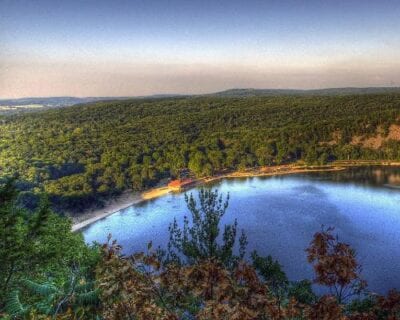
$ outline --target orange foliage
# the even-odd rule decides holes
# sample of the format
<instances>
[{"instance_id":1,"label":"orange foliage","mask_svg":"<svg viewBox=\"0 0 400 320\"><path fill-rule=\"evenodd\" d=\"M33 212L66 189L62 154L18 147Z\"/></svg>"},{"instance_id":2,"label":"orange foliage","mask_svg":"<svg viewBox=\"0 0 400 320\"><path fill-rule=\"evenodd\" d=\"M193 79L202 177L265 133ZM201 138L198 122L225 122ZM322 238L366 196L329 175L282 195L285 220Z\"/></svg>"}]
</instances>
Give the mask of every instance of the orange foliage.
<instances>
[{"instance_id":1,"label":"orange foliage","mask_svg":"<svg viewBox=\"0 0 400 320\"><path fill-rule=\"evenodd\" d=\"M331 288L333 293L340 303L353 295L361 292L368 284L359 277L360 267L356 259L354 250L347 244L338 241L338 238L333 236L331 232L334 229L330 228L325 231L316 233L310 245L306 250L308 254L308 261L313 264L314 270L316 274L315 282L319 284L327 286Z\"/></svg>"},{"instance_id":2,"label":"orange foliage","mask_svg":"<svg viewBox=\"0 0 400 320\"><path fill-rule=\"evenodd\" d=\"M359 313L345 311L345 306L336 295L324 295L317 301L309 305L300 304L294 297L289 297L283 302L275 296L253 267L245 262L240 262L232 269L228 268L216 258L210 258L188 265L173 263L163 264L155 252L141 253L128 257L121 257L120 248L115 242L109 242L102 247L103 258L97 269L97 281L101 292L102 308L101 313L104 319L117 320L133 319L166 320L190 319L207 320L215 319L238 320L260 320L264 319L275 320L291 319L316 320L362 320L397 319L400 311L400 293L392 290L387 297L377 297L372 309ZM329 231L317 233L307 251L316 271L316 282L337 288L337 292L359 280L354 253L348 245L339 242Z\"/></svg>"},{"instance_id":3,"label":"orange foliage","mask_svg":"<svg viewBox=\"0 0 400 320\"><path fill-rule=\"evenodd\" d=\"M139 319L180 319L182 314L192 309L192 315L200 320L213 319L262 319L266 318L274 320L294 318L302 314L303 307L292 298L283 308L269 292L268 287L262 283L253 267L243 262L238 264L233 270L228 270L222 263L215 259L210 259L188 266L173 264L162 266L155 253L143 254L136 254L128 259L120 257L120 247L114 242L103 245L103 259L97 269L97 279L102 292L103 309L102 314L105 319L130 319L135 317Z\"/></svg>"}]
</instances>

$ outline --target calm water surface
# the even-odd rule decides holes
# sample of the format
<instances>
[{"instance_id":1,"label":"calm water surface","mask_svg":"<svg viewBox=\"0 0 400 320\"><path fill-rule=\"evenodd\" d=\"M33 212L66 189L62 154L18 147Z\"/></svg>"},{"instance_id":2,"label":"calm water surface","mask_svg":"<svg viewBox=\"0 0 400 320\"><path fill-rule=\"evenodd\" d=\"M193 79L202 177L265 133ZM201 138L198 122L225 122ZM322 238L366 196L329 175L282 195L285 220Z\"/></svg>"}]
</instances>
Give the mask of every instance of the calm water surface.
<instances>
[{"instance_id":1,"label":"calm water surface","mask_svg":"<svg viewBox=\"0 0 400 320\"><path fill-rule=\"evenodd\" d=\"M220 192L230 194L230 204L223 222L230 223L237 219L240 228L244 229L247 234L249 242L248 251L255 249L261 254L270 254L281 263L290 280L313 279L312 269L306 260L305 250L315 232L320 230L322 226L334 226L341 240L346 242L356 249L359 262L363 265L363 274L371 290L382 293L393 287L400 288L400 189L391 188L387 185L400 184L400 168L355 168L344 171L260 178L230 179L215 183L206 187L218 188ZM168 226L175 216L181 222L188 213L183 194L170 194L160 198L127 208L93 224L83 231L85 239L89 244L93 241L104 242L109 232L123 246L125 254L140 250L145 250L147 243L152 240L155 245L167 246L168 238ZM188 192L197 192L194 188Z\"/></svg>"}]
</instances>

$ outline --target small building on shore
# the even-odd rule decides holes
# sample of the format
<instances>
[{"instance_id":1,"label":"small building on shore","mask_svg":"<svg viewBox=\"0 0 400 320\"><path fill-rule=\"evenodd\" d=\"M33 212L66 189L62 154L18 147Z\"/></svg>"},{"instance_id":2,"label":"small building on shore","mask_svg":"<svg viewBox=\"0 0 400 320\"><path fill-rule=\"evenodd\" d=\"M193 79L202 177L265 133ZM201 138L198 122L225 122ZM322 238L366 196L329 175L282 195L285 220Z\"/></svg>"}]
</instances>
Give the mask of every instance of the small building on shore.
<instances>
[{"instance_id":1,"label":"small building on shore","mask_svg":"<svg viewBox=\"0 0 400 320\"><path fill-rule=\"evenodd\" d=\"M168 187L173 191L181 191L186 189L194 185L196 181L190 178L184 178L186 179L182 179L172 180L172 181L168 183Z\"/></svg>"}]
</instances>

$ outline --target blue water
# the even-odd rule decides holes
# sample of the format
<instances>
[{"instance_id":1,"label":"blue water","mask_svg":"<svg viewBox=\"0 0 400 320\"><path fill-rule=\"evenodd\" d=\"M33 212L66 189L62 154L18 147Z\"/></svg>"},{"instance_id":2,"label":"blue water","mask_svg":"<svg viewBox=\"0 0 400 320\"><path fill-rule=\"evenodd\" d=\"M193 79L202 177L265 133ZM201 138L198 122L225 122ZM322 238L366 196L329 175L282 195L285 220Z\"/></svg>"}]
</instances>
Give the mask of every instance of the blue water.
<instances>
[{"instance_id":1,"label":"blue water","mask_svg":"<svg viewBox=\"0 0 400 320\"><path fill-rule=\"evenodd\" d=\"M388 178L400 177L398 169L384 170L384 179L376 170L363 174L354 169L346 173L331 173L261 178L233 179L224 180L207 187L218 188L221 193L230 194L229 208L222 222L230 223L237 219L240 229L245 229L249 242L248 251L255 249L261 254L270 254L281 263L290 280L313 279L312 267L307 263L305 250L315 232L319 231L322 225L334 227L339 239L348 243L356 249L358 261L363 265L363 277L368 281L369 289L379 293L385 293L388 289L400 286L400 190L385 187ZM127 208L93 224L83 231L84 237L89 244L93 241L104 242L109 232L123 246L125 254L145 249L148 242L153 241L154 245L166 246L168 239L168 226L175 216L181 222L184 215L188 214L183 194L170 194L160 198ZM188 192L197 192L194 188Z\"/></svg>"}]
</instances>

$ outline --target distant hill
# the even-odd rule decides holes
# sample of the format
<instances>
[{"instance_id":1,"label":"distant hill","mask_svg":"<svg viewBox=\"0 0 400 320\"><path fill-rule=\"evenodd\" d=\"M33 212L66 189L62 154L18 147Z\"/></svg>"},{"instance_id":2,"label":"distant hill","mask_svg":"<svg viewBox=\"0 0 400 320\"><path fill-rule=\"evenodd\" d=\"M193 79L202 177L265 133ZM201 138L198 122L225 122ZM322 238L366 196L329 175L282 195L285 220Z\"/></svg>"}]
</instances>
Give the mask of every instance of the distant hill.
<instances>
[{"instance_id":1,"label":"distant hill","mask_svg":"<svg viewBox=\"0 0 400 320\"><path fill-rule=\"evenodd\" d=\"M146 96L124 97L44 97L9 99L0 99L0 115L12 114L57 108L100 101L147 99L153 99L176 98L212 96L213 97L247 97L266 96L306 96L310 95L315 96L337 96L365 94L400 93L400 87L372 87L364 88L349 87L345 88L333 88L306 90L292 89L265 89L243 88L231 89L214 93L195 95L163 94L158 94Z\"/></svg>"},{"instance_id":2,"label":"distant hill","mask_svg":"<svg viewBox=\"0 0 400 320\"><path fill-rule=\"evenodd\" d=\"M344 88L336 88L316 89L310 90L288 89L255 89L251 88L239 89L231 89L223 91L210 94L210 95L224 97L239 97L262 96L273 96L296 95L341 95L364 94L394 93L400 93L400 87L371 87L365 88L348 87Z\"/></svg>"},{"instance_id":3,"label":"distant hill","mask_svg":"<svg viewBox=\"0 0 400 320\"><path fill-rule=\"evenodd\" d=\"M92 102L100 100L108 100L111 98L103 97L87 97L83 98L73 97L37 97L33 98L27 97L29 98L9 99L0 99L0 105L7 105L12 106L27 105L34 104L46 106L67 106L82 103ZM115 97L111 99L116 99Z\"/></svg>"},{"instance_id":4,"label":"distant hill","mask_svg":"<svg viewBox=\"0 0 400 320\"><path fill-rule=\"evenodd\" d=\"M76 97L39 97L37 98L31 98L9 99L0 99L0 115L6 115L22 113L28 112L69 106L81 103L88 103L97 101L102 100L106 100L115 99L117 98L93 97L78 98Z\"/></svg>"},{"instance_id":5,"label":"distant hill","mask_svg":"<svg viewBox=\"0 0 400 320\"><path fill-rule=\"evenodd\" d=\"M78 104L82 104L100 101L125 100L130 99L141 99L146 98L159 99L173 97L177 97L180 95L168 94L158 94L156 95L148 96L126 97L81 97L39 97L12 99L0 99L0 115L10 114L14 114L33 111L64 107L70 106Z\"/></svg>"},{"instance_id":6,"label":"distant hill","mask_svg":"<svg viewBox=\"0 0 400 320\"><path fill-rule=\"evenodd\" d=\"M48 106L69 106L77 104L94 102L99 101L121 100L150 98L159 99L161 98L180 97L184 95L172 94L154 94L156 95L142 96L137 96L115 97L68 97L70 96L62 97L32 97L13 99L0 99L0 105L5 105L14 106L35 104L39 105Z\"/></svg>"}]
</instances>

